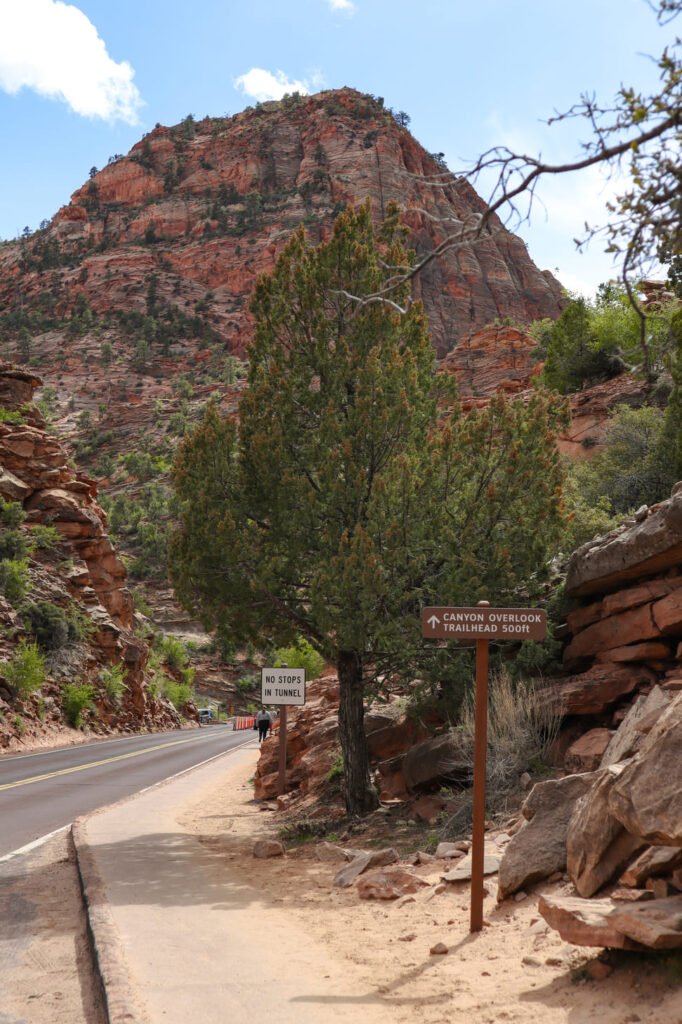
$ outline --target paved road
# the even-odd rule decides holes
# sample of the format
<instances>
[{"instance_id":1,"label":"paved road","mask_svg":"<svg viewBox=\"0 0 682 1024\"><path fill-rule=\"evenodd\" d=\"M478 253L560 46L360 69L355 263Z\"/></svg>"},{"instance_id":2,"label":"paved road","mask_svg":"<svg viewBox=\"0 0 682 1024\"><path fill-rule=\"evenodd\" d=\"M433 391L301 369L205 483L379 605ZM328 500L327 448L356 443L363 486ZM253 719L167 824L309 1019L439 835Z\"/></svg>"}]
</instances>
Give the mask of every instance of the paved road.
<instances>
[{"instance_id":1,"label":"paved road","mask_svg":"<svg viewBox=\"0 0 682 1024\"><path fill-rule=\"evenodd\" d=\"M101 741L56 750L0 757L0 859L43 836L69 824L76 818L97 808L114 802L168 777L254 739L253 731L232 732L231 726L215 724L196 730L159 733Z\"/></svg>"}]
</instances>

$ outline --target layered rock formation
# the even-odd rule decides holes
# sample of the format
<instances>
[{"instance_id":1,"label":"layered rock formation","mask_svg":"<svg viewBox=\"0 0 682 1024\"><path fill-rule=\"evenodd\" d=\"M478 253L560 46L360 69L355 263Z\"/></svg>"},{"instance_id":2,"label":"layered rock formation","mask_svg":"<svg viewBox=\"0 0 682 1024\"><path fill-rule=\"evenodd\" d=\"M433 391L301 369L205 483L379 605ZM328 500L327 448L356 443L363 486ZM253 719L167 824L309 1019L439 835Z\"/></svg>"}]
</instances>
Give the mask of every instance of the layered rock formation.
<instances>
[{"instance_id":1,"label":"layered rock formation","mask_svg":"<svg viewBox=\"0 0 682 1024\"><path fill-rule=\"evenodd\" d=\"M144 674L149 649L133 632L133 603L126 585L126 571L106 533L106 517L97 503L96 482L69 466L68 455L58 439L47 433L41 413L30 403L34 390L42 383L39 377L0 363L0 499L21 504L26 515L22 527L29 542L36 527L50 527L55 533L48 550L35 549L27 566L26 602L40 602L47 615L79 615L88 626L82 628L83 644L68 657L56 656L48 662L47 691L53 689L54 726L61 723L58 680L92 682L97 691L100 670L107 665L120 665L125 685L123 700L108 700L102 691L93 727L134 727L176 724L179 717L165 704L156 705L148 699ZM0 640L0 659L11 658L21 638L33 639L23 623L21 605L0 597L0 617L4 626ZM5 719L0 741L11 744L15 728ZM12 707L11 688L2 685L3 711ZM30 717L30 699L21 708Z\"/></svg>"},{"instance_id":2,"label":"layered rock formation","mask_svg":"<svg viewBox=\"0 0 682 1024\"><path fill-rule=\"evenodd\" d=\"M125 156L117 157L88 181L39 235L0 250L0 307L16 308L19 290L25 303L39 303L61 315L85 298L97 314L115 310L147 312L152 278L155 301L194 317L198 314L231 352L243 353L252 329L244 309L257 275L270 269L294 227L302 222L312 243L328 235L333 217L346 204L370 199L378 219L392 199L401 206L416 254L431 252L454 226L474 223L485 206L464 178L442 186L442 168L383 107L383 102L349 89L261 104L230 118L189 119L174 128L157 126ZM502 316L524 322L558 315L562 301L560 284L547 272L540 272L531 261L524 243L495 220L476 246L459 246L430 264L415 281L415 294L424 300L437 353L443 356L464 336Z\"/></svg>"}]
</instances>

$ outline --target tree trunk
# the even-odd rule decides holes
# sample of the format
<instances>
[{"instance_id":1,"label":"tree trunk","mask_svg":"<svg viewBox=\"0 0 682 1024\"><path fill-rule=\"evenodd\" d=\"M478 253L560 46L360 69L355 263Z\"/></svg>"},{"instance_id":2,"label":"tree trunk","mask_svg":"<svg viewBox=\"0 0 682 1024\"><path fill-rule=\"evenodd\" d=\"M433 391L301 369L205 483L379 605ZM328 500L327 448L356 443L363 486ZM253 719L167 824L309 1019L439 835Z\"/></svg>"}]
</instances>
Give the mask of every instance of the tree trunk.
<instances>
[{"instance_id":1,"label":"tree trunk","mask_svg":"<svg viewBox=\"0 0 682 1024\"><path fill-rule=\"evenodd\" d=\"M368 749L364 729L364 702L362 658L358 651L338 651L337 666L340 688L339 731L344 763L343 792L347 810L350 815L361 816L372 812L379 805L378 796L370 781Z\"/></svg>"}]
</instances>

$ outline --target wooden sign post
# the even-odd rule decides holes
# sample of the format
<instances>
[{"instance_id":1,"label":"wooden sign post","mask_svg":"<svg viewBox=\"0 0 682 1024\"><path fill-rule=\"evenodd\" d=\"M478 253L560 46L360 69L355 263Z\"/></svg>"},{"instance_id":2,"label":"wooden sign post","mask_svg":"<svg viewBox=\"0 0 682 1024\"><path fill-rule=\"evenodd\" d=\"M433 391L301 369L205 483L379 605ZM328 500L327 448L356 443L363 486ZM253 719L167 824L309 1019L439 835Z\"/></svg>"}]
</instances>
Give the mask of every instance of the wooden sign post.
<instances>
[{"instance_id":1,"label":"wooden sign post","mask_svg":"<svg viewBox=\"0 0 682 1024\"><path fill-rule=\"evenodd\" d=\"M305 670L283 666L261 669L261 705L281 705L279 728L278 789L278 795L283 795L286 788L287 730L288 706L303 706L305 702Z\"/></svg>"},{"instance_id":2,"label":"wooden sign post","mask_svg":"<svg viewBox=\"0 0 682 1024\"><path fill-rule=\"evenodd\" d=\"M426 608L422 610L422 634L425 638L476 641L476 665L473 810L471 861L472 865L470 911L470 933L481 931L483 924L484 850L486 798L486 778L488 711L489 640L543 640L546 634L546 612L540 609L504 609L490 608L488 602L482 601L474 608Z\"/></svg>"}]
</instances>

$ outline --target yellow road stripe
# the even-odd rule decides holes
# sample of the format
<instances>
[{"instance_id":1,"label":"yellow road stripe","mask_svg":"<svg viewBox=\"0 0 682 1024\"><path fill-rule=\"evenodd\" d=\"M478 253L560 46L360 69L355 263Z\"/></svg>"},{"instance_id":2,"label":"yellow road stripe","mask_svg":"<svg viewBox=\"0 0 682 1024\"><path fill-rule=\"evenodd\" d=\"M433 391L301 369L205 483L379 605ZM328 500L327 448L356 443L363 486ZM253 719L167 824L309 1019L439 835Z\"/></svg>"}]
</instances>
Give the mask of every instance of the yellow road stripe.
<instances>
[{"instance_id":1,"label":"yellow road stripe","mask_svg":"<svg viewBox=\"0 0 682 1024\"><path fill-rule=\"evenodd\" d=\"M0 792L41 781L112 763L188 742L190 740L182 739L157 745L85 764L67 768L10 783L0 784Z\"/></svg>"}]
</instances>

